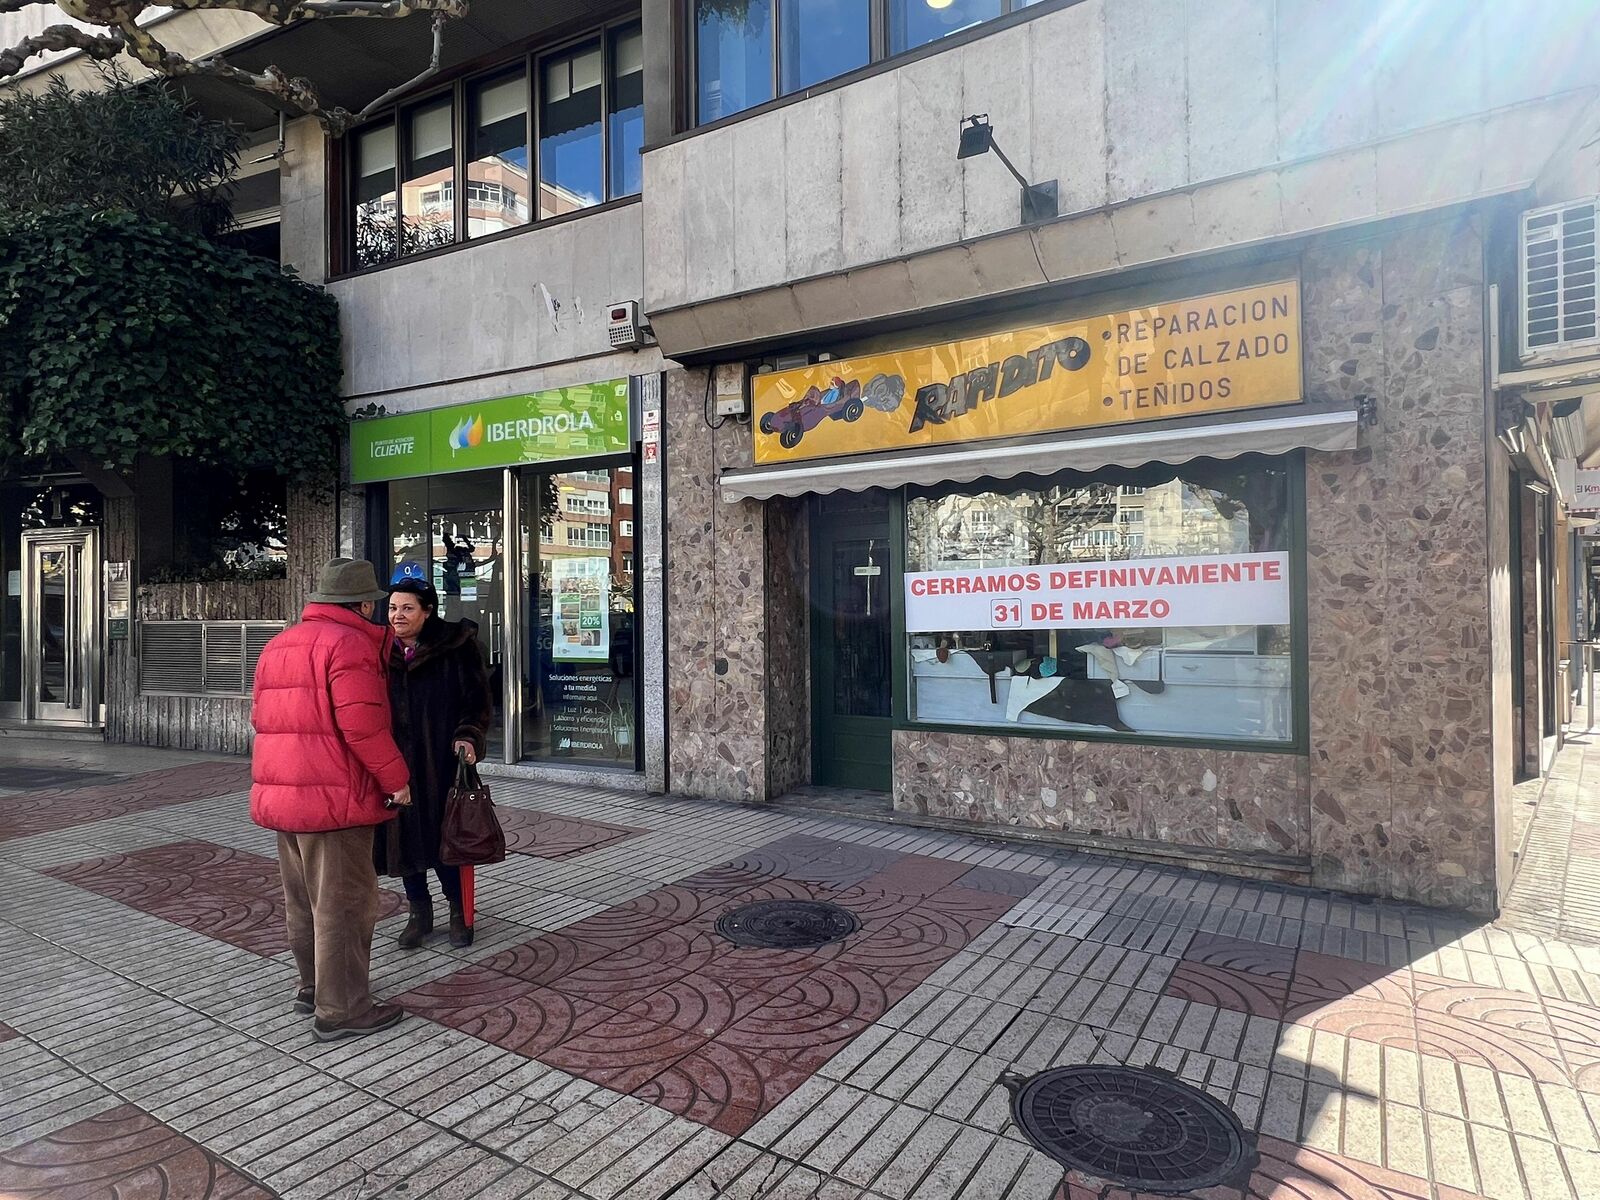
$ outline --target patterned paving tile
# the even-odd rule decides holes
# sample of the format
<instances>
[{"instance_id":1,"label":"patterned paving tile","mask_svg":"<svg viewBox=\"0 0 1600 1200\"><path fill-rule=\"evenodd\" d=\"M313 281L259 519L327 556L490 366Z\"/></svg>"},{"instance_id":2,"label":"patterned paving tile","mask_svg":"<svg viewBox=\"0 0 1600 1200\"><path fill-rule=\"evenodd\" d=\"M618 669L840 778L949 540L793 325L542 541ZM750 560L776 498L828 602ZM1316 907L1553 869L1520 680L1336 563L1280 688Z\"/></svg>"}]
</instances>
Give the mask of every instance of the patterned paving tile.
<instances>
[{"instance_id":1,"label":"patterned paving tile","mask_svg":"<svg viewBox=\"0 0 1600 1200\"><path fill-rule=\"evenodd\" d=\"M238 761L193 763L90 786L0 796L0 842L65 829L96 821L148 811L247 790L249 786L249 765Z\"/></svg>"},{"instance_id":2,"label":"patterned paving tile","mask_svg":"<svg viewBox=\"0 0 1600 1200\"><path fill-rule=\"evenodd\" d=\"M0 1155L0 1195L19 1200L64 1200L102 1196L128 1200L268 1200L275 1195L196 1144L132 1105L122 1105Z\"/></svg>"},{"instance_id":3,"label":"patterned paving tile","mask_svg":"<svg viewBox=\"0 0 1600 1200\"><path fill-rule=\"evenodd\" d=\"M506 837L508 852L552 860L568 859L644 834L646 830L582 818L506 806L497 806L496 813Z\"/></svg>"},{"instance_id":4,"label":"patterned paving tile","mask_svg":"<svg viewBox=\"0 0 1600 1200\"><path fill-rule=\"evenodd\" d=\"M964 888L967 865L807 837L790 837L522 944L399 997L415 1013L616 1091L621 1091L726 1134L740 1135L1017 903L1027 879L992 870ZM714 929L720 915L747 902L776 898L823 899L851 909L862 926L847 939L803 951L737 947Z\"/></svg>"},{"instance_id":5,"label":"patterned paving tile","mask_svg":"<svg viewBox=\"0 0 1600 1200\"><path fill-rule=\"evenodd\" d=\"M270 957L288 950L281 878L276 860L195 839L48 868L45 873L138 910L262 956ZM380 890L380 919L402 909L403 901L389 890Z\"/></svg>"},{"instance_id":6,"label":"patterned paving tile","mask_svg":"<svg viewBox=\"0 0 1600 1200\"><path fill-rule=\"evenodd\" d=\"M1424 1179L1349 1159L1329 1152L1262 1137L1257 1141L1261 1160L1245 1188L1214 1188L1185 1194L1197 1200L1484 1200L1475 1194L1440 1185L1431 1185ZM1052 1200L1164 1200L1153 1193L1132 1191L1070 1173Z\"/></svg>"},{"instance_id":7,"label":"patterned paving tile","mask_svg":"<svg viewBox=\"0 0 1600 1200\"><path fill-rule=\"evenodd\" d=\"M1180 961L1172 973L1163 991L1165 995L1257 1016L1283 1019L1289 981L1204 962Z\"/></svg>"},{"instance_id":8,"label":"patterned paving tile","mask_svg":"<svg viewBox=\"0 0 1600 1200\"><path fill-rule=\"evenodd\" d=\"M2 1043L22 1036L19 1032L8 1025L0 1023L0 1043Z\"/></svg>"},{"instance_id":9,"label":"patterned paving tile","mask_svg":"<svg viewBox=\"0 0 1600 1200\"><path fill-rule=\"evenodd\" d=\"M1297 954L1296 949L1246 939L1203 933L1195 936L1182 957L1187 961L1263 976L1288 982L1294 974Z\"/></svg>"}]
</instances>

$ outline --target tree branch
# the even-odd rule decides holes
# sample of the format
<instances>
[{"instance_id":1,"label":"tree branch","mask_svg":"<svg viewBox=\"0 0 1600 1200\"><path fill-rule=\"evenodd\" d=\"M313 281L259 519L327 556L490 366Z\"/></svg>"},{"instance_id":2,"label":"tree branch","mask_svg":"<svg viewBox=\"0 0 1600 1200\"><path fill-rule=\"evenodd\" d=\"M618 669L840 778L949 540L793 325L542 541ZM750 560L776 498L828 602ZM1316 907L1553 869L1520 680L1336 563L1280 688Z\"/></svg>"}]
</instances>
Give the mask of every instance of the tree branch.
<instances>
[{"instance_id":1,"label":"tree branch","mask_svg":"<svg viewBox=\"0 0 1600 1200\"><path fill-rule=\"evenodd\" d=\"M28 60L38 54L52 51L79 50L97 61L108 61L126 48L123 33L117 30L105 35L96 35L72 26L58 25L48 27L39 34L24 39L14 46L0 50L0 81L19 74Z\"/></svg>"},{"instance_id":2,"label":"tree branch","mask_svg":"<svg viewBox=\"0 0 1600 1200\"><path fill-rule=\"evenodd\" d=\"M299 20L361 17L395 19L430 13L454 17L464 16L470 0L169 0L169 7L178 10L226 10L247 12L273 24L284 25ZM18 0L0 0L0 4L18 2ZM30 4L39 0L24 0Z\"/></svg>"},{"instance_id":3,"label":"tree branch","mask_svg":"<svg viewBox=\"0 0 1600 1200\"><path fill-rule=\"evenodd\" d=\"M440 69L444 26L448 19L465 16L471 0L165 0L169 8L180 11L216 10L249 13L280 27L304 20L347 18L397 19L433 14L433 41L430 65L406 83L385 93L356 115L341 107L326 108L311 81L290 76L276 66L268 66L258 73L231 66L216 55L194 61L171 51L137 21L152 0L53 0L77 18L110 30L100 37L71 26L54 26L8 50L0 50L0 80L19 73L25 60L44 51L77 49L102 62L124 51L153 72L172 78L207 76L222 79L263 94L291 110L316 118L332 136L339 136L353 124L397 96L434 76ZM0 0L0 12L16 11L47 0Z\"/></svg>"},{"instance_id":4,"label":"tree branch","mask_svg":"<svg viewBox=\"0 0 1600 1200\"><path fill-rule=\"evenodd\" d=\"M432 33L433 37L430 65L411 79L379 96L364 107L350 123L357 123L371 115L391 100L407 92L438 73L441 63L444 27L448 18L442 11L435 14Z\"/></svg>"},{"instance_id":5,"label":"tree branch","mask_svg":"<svg viewBox=\"0 0 1600 1200\"><path fill-rule=\"evenodd\" d=\"M325 109L314 87L306 79L290 77L274 65L257 74L228 64L217 58L195 61L170 51L146 29L130 24L120 27L130 55L153 71L170 78L205 76L219 78L273 97L288 107L317 119L332 132L342 132L353 119L344 108Z\"/></svg>"}]
</instances>

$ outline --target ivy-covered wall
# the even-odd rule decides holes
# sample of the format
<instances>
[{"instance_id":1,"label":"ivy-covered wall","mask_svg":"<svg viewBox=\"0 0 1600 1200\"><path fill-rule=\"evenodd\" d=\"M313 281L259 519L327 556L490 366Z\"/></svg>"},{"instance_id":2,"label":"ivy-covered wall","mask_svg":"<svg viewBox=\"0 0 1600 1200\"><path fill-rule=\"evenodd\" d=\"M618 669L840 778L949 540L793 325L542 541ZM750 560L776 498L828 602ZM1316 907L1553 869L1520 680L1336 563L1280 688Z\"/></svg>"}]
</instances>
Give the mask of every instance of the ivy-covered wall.
<instances>
[{"instance_id":1,"label":"ivy-covered wall","mask_svg":"<svg viewBox=\"0 0 1600 1200\"><path fill-rule=\"evenodd\" d=\"M23 460L75 454L105 467L126 468L141 454L176 458L236 469L269 469L296 480L331 479L344 420L339 401L340 363L337 304L328 294L281 271L277 265L134 213L65 209L0 218L0 476Z\"/></svg>"}]
</instances>

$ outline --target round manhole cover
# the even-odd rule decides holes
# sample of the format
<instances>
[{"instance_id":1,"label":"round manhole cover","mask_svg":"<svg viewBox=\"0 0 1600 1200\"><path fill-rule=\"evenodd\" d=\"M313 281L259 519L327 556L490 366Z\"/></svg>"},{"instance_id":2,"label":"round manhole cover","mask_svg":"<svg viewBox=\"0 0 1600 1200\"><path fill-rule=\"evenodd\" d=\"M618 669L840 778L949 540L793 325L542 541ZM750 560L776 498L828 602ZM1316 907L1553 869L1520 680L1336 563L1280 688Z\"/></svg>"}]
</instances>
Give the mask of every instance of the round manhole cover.
<instances>
[{"instance_id":1,"label":"round manhole cover","mask_svg":"<svg viewBox=\"0 0 1600 1200\"><path fill-rule=\"evenodd\" d=\"M1242 1183L1256 1157L1249 1138L1232 1112L1207 1094L1159 1071L1086 1065L1052 1069L1027 1078L1008 1074L1002 1081L1012 1092L1013 1118L1032 1143L1065 1166L1137 1191L1177 1195L1230 1183Z\"/></svg>"},{"instance_id":2,"label":"round manhole cover","mask_svg":"<svg viewBox=\"0 0 1600 1200\"><path fill-rule=\"evenodd\" d=\"M754 948L805 949L837 941L857 931L861 925L855 915L847 909L827 902L785 899L754 902L730 911L717 920L717 931L737 945Z\"/></svg>"}]
</instances>

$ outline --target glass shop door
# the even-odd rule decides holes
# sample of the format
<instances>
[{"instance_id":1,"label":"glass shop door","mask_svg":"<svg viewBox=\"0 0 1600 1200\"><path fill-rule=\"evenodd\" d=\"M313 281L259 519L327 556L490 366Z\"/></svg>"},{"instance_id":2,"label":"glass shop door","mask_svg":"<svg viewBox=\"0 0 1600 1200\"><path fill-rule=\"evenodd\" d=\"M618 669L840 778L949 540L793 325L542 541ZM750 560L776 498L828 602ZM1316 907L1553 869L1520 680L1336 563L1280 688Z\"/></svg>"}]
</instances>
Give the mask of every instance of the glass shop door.
<instances>
[{"instance_id":1,"label":"glass shop door","mask_svg":"<svg viewBox=\"0 0 1600 1200\"><path fill-rule=\"evenodd\" d=\"M488 758L501 757L504 731L503 707L506 643L503 508L498 506L448 512L432 511L429 516L432 543L431 578L439 597L439 616L446 621L469 621L474 624L488 664L490 689L495 702L495 715L488 734Z\"/></svg>"}]
</instances>

